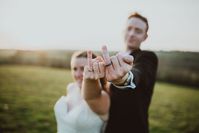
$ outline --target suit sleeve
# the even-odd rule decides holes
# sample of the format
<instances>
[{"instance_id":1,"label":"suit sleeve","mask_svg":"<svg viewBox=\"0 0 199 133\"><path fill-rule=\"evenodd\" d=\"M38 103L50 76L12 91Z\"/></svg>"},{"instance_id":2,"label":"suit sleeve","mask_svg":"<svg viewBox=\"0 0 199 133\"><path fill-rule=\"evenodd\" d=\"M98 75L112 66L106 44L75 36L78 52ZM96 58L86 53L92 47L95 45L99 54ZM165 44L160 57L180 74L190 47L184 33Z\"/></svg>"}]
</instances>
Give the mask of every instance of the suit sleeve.
<instances>
[{"instance_id":1,"label":"suit sleeve","mask_svg":"<svg viewBox=\"0 0 199 133\"><path fill-rule=\"evenodd\" d=\"M134 76L134 77L133 81L136 86L139 86L141 84L145 84L147 86L153 81L155 81L156 75L157 70L158 60L157 56L152 52L145 52L138 57L137 58L134 63L134 65L131 71Z\"/></svg>"},{"instance_id":2,"label":"suit sleeve","mask_svg":"<svg viewBox=\"0 0 199 133\"><path fill-rule=\"evenodd\" d=\"M157 56L152 52L146 51L143 52L143 53L139 55L134 62L134 64L132 70L128 72L128 77L126 81L125 81L123 85L117 85L113 84L113 86L118 87L116 88L124 90L129 89L134 89L141 84L145 86L150 86L150 84L153 84L154 80L155 82L157 68L158 60Z\"/></svg>"}]
</instances>

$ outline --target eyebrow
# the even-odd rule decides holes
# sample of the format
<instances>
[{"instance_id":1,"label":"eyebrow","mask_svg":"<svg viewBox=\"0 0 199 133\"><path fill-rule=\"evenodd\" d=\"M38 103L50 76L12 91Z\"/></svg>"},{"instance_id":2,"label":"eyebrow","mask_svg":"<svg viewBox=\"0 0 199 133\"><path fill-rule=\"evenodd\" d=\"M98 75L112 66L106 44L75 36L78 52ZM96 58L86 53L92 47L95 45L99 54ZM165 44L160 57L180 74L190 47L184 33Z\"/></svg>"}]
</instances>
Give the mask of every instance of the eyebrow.
<instances>
[{"instance_id":1,"label":"eyebrow","mask_svg":"<svg viewBox=\"0 0 199 133\"><path fill-rule=\"evenodd\" d=\"M136 27L134 28L137 30L143 31L143 29Z\"/></svg>"},{"instance_id":2,"label":"eyebrow","mask_svg":"<svg viewBox=\"0 0 199 133\"><path fill-rule=\"evenodd\" d=\"M127 29L130 28L134 27L137 31L138 30L143 31L143 29L141 29L141 28L129 25L128 24Z\"/></svg>"}]
</instances>

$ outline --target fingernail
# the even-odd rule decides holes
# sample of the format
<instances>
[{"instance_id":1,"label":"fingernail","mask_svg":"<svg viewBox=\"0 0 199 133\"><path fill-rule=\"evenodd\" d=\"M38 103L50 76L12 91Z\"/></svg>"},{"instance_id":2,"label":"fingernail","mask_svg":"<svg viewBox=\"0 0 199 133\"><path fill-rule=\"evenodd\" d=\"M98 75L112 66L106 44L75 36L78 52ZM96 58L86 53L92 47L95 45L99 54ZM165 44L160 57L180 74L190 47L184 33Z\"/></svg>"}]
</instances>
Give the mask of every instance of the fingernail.
<instances>
[{"instance_id":1,"label":"fingernail","mask_svg":"<svg viewBox=\"0 0 199 133\"><path fill-rule=\"evenodd\" d=\"M102 48L102 50L107 50L107 49L106 45L103 45Z\"/></svg>"}]
</instances>

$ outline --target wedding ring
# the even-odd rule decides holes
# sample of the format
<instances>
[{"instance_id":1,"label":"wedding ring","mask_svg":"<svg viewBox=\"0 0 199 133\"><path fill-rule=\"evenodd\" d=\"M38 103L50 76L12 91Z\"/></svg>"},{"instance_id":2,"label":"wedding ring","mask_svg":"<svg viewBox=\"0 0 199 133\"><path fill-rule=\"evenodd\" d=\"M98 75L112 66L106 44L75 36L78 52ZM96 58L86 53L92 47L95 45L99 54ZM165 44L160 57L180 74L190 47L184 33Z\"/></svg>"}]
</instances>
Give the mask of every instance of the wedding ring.
<instances>
[{"instance_id":1,"label":"wedding ring","mask_svg":"<svg viewBox=\"0 0 199 133\"><path fill-rule=\"evenodd\" d=\"M107 67L113 64L112 63L112 62L109 63L104 66Z\"/></svg>"}]
</instances>

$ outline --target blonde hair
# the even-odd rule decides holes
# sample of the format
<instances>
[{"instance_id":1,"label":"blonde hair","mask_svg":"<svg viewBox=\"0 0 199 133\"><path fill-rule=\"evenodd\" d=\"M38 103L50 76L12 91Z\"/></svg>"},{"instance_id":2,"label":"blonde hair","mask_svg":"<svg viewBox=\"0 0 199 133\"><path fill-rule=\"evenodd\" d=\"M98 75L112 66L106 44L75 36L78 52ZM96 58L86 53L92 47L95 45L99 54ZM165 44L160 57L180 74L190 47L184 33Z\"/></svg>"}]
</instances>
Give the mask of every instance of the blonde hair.
<instances>
[{"instance_id":1,"label":"blonde hair","mask_svg":"<svg viewBox=\"0 0 199 133\"><path fill-rule=\"evenodd\" d=\"M71 63L74 59L81 58L87 58L87 51L78 51L74 52L71 58ZM93 52L92 54L92 58L96 58L97 57Z\"/></svg>"}]
</instances>

